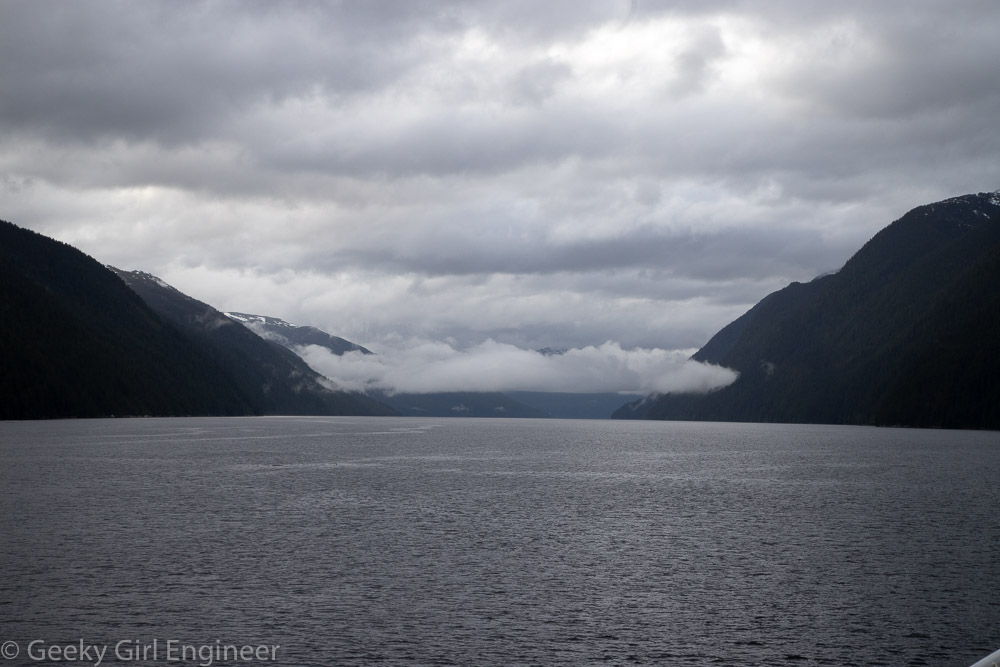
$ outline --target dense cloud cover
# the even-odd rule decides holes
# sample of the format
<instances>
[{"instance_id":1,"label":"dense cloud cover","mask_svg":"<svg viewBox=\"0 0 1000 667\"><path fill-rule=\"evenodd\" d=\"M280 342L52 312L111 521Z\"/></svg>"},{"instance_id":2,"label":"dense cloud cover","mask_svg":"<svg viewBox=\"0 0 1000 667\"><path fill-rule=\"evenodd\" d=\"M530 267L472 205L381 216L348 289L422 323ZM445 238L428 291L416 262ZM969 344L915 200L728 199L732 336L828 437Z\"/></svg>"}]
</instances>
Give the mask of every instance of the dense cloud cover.
<instances>
[{"instance_id":1,"label":"dense cloud cover","mask_svg":"<svg viewBox=\"0 0 1000 667\"><path fill-rule=\"evenodd\" d=\"M105 263L148 271L221 309L263 313L314 325L373 348L395 336L444 341L460 351L487 344L586 349L610 340L626 349L671 350L696 346L771 290L836 268L876 231L916 204L1000 186L1000 39L1000 5L991 0L806 3L791 0L702 2L461 2L406 0L378 2L79 2L52 4L16 0L0 6L0 216L76 245Z\"/></svg>"}]
</instances>

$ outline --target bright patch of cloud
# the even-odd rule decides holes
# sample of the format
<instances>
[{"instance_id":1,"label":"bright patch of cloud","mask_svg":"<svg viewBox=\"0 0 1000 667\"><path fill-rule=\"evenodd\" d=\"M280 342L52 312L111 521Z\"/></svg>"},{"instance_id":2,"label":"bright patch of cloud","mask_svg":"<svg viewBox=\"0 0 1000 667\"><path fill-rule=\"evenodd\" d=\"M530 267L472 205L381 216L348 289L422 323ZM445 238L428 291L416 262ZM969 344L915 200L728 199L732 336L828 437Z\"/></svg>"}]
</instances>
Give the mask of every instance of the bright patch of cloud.
<instances>
[{"instance_id":1,"label":"bright patch of cloud","mask_svg":"<svg viewBox=\"0 0 1000 667\"><path fill-rule=\"evenodd\" d=\"M305 346L298 351L312 367L345 389L414 393L453 391L546 391L579 393L600 392L636 393L705 392L725 386L735 380L737 373L722 367L689 360L690 351L670 351L659 349L624 349L616 342L571 349L562 354L548 355L491 340L460 350L445 342L415 340L372 356L356 352L338 356L319 346Z\"/></svg>"}]
</instances>

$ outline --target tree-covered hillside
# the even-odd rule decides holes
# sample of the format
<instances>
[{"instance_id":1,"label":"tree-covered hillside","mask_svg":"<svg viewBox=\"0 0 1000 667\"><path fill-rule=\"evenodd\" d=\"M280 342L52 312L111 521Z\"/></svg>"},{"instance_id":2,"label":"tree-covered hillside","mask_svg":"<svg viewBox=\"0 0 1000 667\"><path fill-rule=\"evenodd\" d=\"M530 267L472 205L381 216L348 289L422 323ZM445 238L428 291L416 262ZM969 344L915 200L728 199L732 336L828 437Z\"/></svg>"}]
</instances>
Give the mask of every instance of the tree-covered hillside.
<instances>
[{"instance_id":1,"label":"tree-covered hillside","mask_svg":"<svg viewBox=\"0 0 1000 667\"><path fill-rule=\"evenodd\" d=\"M267 341L204 304L186 296L146 274L123 274L142 296L108 268L74 248L0 220L0 420L77 417L287 414L350 415L396 414L391 408L358 393L339 391L288 350Z\"/></svg>"},{"instance_id":2,"label":"tree-covered hillside","mask_svg":"<svg viewBox=\"0 0 1000 667\"><path fill-rule=\"evenodd\" d=\"M125 415L242 415L255 413L255 406L213 359L155 313L114 274L90 257L72 247L6 222L0 222L0 419L23 419Z\"/></svg>"},{"instance_id":3,"label":"tree-covered hillside","mask_svg":"<svg viewBox=\"0 0 1000 667\"><path fill-rule=\"evenodd\" d=\"M360 393L336 390L332 383L309 367L301 358L281 345L264 339L249 329L212 307L180 292L152 275L137 271L128 272L114 269L123 280L155 311L174 325L211 356L234 379L238 386L264 414L310 415L394 415L394 410Z\"/></svg>"},{"instance_id":4,"label":"tree-covered hillside","mask_svg":"<svg viewBox=\"0 0 1000 667\"><path fill-rule=\"evenodd\" d=\"M916 208L878 233L836 273L805 284L794 283L770 295L712 338L693 358L733 368L741 374L732 385L711 393L649 397L622 407L614 415L621 418L880 424L1000 428L1000 396L995 341L1000 340L997 300L1000 289L1000 194L982 192Z\"/></svg>"}]
</instances>

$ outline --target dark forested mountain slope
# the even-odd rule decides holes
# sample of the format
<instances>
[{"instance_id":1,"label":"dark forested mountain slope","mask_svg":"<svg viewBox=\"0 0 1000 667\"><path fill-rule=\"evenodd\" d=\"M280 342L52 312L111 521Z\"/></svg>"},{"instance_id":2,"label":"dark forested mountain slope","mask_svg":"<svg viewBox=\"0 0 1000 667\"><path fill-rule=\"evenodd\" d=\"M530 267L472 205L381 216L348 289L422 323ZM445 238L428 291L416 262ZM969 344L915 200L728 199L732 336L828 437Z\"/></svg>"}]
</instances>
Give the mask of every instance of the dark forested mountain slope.
<instances>
[{"instance_id":1,"label":"dark forested mountain slope","mask_svg":"<svg viewBox=\"0 0 1000 667\"><path fill-rule=\"evenodd\" d=\"M1000 335L997 318L997 295L1000 291L1000 194L983 192L918 207L878 233L836 273L805 284L795 283L770 295L711 339L693 358L734 368L741 374L734 384L709 394L650 397L622 407L614 416L640 418L837 423L869 423L992 428L1000 428L1000 389L996 380L997 356L992 350Z\"/></svg>"},{"instance_id":2,"label":"dark forested mountain slope","mask_svg":"<svg viewBox=\"0 0 1000 667\"><path fill-rule=\"evenodd\" d=\"M208 305L184 294L152 275L137 271L129 272L113 269L151 308L176 326L192 340L207 350L223 369L234 378L238 386L264 414L312 415L383 415L396 414L392 409L362 394L336 390L332 383L312 369L296 355L281 345L265 340L247 328Z\"/></svg>"},{"instance_id":3,"label":"dark forested mountain slope","mask_svg":"<svg viewBox=\"0 0 1000 667\"><path fill-rule=\"evenodd\" d=\"M238 415L254 413L254 405L222 368L209 356L154 312L114 274L90 257L72 247L6 222L0 222L0 419L23 419L125 415Z\"/></svg>"},{"instance_id":4,"label":"dark forested mountain slope","mask_svg":"<svg viewBox=\"0 0 1000 667\"><path fill-rule=\"evenodd\" d=\"M877 423L951 428L976 427L1000 429L1000 355L997 348L1000 337L1000 246L996 246L967 270L955 287L938 299L929 313L919 322L914 342L903 353L885 383L885 391L873 403L873 420Z\"/></svg>"}]
</instances>

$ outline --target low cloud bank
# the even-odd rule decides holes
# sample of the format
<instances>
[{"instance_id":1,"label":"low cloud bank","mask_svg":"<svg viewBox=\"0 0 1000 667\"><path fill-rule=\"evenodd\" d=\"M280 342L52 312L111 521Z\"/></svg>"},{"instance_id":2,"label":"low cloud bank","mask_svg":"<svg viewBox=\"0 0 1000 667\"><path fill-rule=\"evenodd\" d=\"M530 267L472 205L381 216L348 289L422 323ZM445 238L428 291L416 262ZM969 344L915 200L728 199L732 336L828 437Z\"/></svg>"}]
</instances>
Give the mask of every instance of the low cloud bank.
<instances>
[{"instance_id":1,"label":"low cloud bank","mask_svg":"<svg viewBox=\"0 0 1000 667\"><path fill-rule=\"evenodd\" d=\"M705 392L728 385L736 379L737 372L723 367L689 360L689 352L657 349L624 349L616 342L571 349L561 354L548 355L491 340L460 350L444 342L414 341L370 355L353 352L338 356L320 346L305 346L297 350L307 363L346 390L380 390L392 393L422 393L452 391L486 391L615 392L641 394L679 392Z\"/></svg>"}]
</instances>

